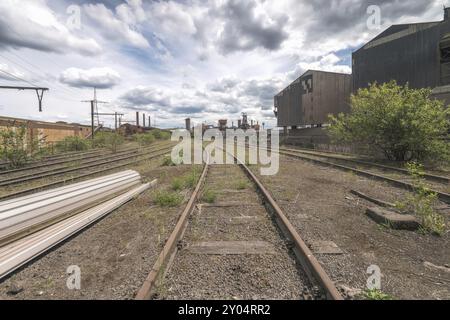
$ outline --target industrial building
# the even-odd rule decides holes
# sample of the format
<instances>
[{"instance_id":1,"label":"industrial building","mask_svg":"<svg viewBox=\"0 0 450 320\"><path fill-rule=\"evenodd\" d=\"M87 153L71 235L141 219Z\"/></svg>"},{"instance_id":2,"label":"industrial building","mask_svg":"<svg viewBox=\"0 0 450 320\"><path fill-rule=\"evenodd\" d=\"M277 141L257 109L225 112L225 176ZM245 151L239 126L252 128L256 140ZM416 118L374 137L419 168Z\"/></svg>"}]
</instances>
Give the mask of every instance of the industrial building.
<instances>
[{"instance_id":1,"label":"industrial building","mask_svg":"<svg viewBox=\"0 0 450 320\"><path fill-rule=\"evenodd\" d=\"M356 91L360 88L365 88L371 83L385 83L395 79L400 86L409 83L410 88L431 88L436 98L444 100L449 104L450 100L450 8L446 8L444 12L444 19L438 22L416 23L397 25L393 25L354 53L352 58L353 70L353 90Z\"/></svg>"},{"instance_id":2,"label":"industrial building","mask_svg":"<svg viewBox=\"0 0 450 320\"><path fill-rule=\"evenodd\" d=\"M343 112L349 112L350 108L349 103L349 99L351 92L351 75L347 74L310 70L297 79L281 92L274 97L275 114L278 119L278 126L286 128L289 127L295 129L306 126L320 126L326 123L330 114L336 115Z\"/></svg>"},{"instance_id":3,"label":"industrial building","mask_svg":"<svg viewBox=\"0 0 450 320\"><path fill-rule=\"evenodd\" d=\"M52 144L64 140L64 138L71 136L87 137L91 132L91 128L92 127L78 124L71 124L63 122L57 122L55 123L14 118L6 117L0 117L0 130L10 127L15 127L17 128L22 127L26 128L27 144L32 145L31 141L37 141L41 144Z\"/></svg>"}]
</instances>

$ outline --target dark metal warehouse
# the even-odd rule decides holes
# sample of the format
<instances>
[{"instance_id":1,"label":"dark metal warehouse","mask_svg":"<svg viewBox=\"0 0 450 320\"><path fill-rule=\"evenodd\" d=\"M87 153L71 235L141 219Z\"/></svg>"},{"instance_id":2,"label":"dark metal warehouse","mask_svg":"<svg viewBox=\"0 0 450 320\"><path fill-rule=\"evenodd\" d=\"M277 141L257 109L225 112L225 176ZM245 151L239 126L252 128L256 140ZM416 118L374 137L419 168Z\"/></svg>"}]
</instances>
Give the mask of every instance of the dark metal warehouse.
<instances>
[{"instance_id":1,"label":"dark metal warehouse","mask_svg":"<svg viewBox=\"0 0 450 320\"><path fill-rule=\"evenodd\" d=\"M274 98L275 112L278 119L278 127L293 127L294 129L300 126L313 125L321 125L327 123L328 115L333 114L335 115L342 112L349 112L350 108L349 103L349 99L351 91L351 75L346 74L309 70L304 74L292 83Z\"/></svg>"},{"instance_id":2,"label":"dark metal warehouse","mask_svg":"<svg viewBox=\"0 0 450 320\"><path fill-rule=\"evenodd\" d=\"M450 103L450 8L446 8L443 21L436 22L396 25L392 26L358 50L353 53L353 90L366 87L372 82L383 83L395 80L402 85L408 83L413 88L433 88L436 96Z\"/></svg>"}]
</instances>

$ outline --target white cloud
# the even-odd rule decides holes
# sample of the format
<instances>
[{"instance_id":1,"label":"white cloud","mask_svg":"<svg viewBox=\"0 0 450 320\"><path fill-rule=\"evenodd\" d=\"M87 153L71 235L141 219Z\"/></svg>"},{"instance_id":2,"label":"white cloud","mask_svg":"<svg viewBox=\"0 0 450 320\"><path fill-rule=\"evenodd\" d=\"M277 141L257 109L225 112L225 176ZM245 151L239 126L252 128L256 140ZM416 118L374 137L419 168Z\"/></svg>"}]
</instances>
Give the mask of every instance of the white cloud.
<instances>
[{"instance_id":1,"label":"white cloud","mask_svg":"<svg viewBox=\"0 0 450 320\"><path fill-rule=\"evenodd\" d=\"M112 11L102 4L89 4L84 6L84 10L91 20L95 22L100 28L100 33L110 41L121 41L126 44L143 49L151 47L148 41L140 32L133 30L129 23L134 23L138 22L138 18L133 13L132 9L123 4L119 7L118 11L121 18L127 20L125 21L120 20Z\"/></svg>"},{"instance_id":2,"label":"white cloud","mask_svg":"<svg viewBox=\"0 0 450 320\"><path fill-rule=\"evenodd\" d=\"M16 69L9 66L8 64L0 63L0 79L15 81L17 81L17 78L21 78L22 79L27 78L26 74Z\"/></svg>"},{"instance_id":3,"label":"white cloud","mask_svg":"<svg viewBox=\"0 0 450 320\"><path fill-rule=\"evenodd\" d=\"M82 37L74 34L66 27L64 23L58 20L55 13L46 6L45 1L39 0L2 0L0 3L0 47L19 48L28 48L48 52L64 53L69 52L76 52L85 55L98 55L103 50L100 46L94 39Z\"/></svg>"},{"instance_id":4,"label":"white cloud","mask_svg":"<svg viewBox=\"0 0 450 320\"><path fill-rule=\"evenodd\" d=\"M86 70L75 68L69 68L63 72L60 76L60 81L63 83L73 87L82 88L91 88L95 87L101 89L106 89L111 88L120 83L121 79L119 73L114 70L110 68L95 68Z\"/></svg>"}]
</instances>

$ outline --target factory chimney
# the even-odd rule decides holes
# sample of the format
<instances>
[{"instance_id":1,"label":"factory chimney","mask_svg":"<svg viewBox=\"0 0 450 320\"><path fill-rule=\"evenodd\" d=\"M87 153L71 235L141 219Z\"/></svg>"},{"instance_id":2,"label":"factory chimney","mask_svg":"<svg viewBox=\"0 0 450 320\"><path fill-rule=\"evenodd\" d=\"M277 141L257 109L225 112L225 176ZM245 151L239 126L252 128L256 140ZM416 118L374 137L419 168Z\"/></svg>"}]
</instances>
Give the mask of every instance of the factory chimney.
<instances>
[{"instance_id":1,"label":"factory chimney","mask_svg":"<svg viewBox=\"0 0 450 320\"><path fill-rule=\"evenodd\" d=\"M140 127L139 126L140 124L139 113L139 112L136 112L136 126Z\"/></svg>"},{"instance_id":2,"label":"factory chimney","mask_svg":"<svg viewBox=\"0 0 450 320\"><path fill-rule=\"evenodd\" d=\"M450 19L450 7L444 7L444 21L446 21Z\"/></svg>"},{"instance_id":3,"label":"factory chimney","mask_svg":"<svg viewBox=\"0 0 450 320\"><path fill-rule=\"evenodd\" d=\"M191 131L191 119L189 118L188 117L185 121L186 130L189 131Z\"/></svg>"}]
</instances>

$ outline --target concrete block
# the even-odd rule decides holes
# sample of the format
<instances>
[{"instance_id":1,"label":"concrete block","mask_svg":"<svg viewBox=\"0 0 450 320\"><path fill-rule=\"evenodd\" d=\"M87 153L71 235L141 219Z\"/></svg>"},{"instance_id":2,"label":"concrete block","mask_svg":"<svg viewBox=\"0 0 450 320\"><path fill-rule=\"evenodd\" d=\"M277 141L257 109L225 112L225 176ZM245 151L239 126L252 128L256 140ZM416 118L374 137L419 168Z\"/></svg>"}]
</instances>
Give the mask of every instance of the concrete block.
<instances>
[{"instance_id":1,"label":"concrete block","mask_svg":"<svg viewBox=\"0 0 450 320\"><path fill-rule=\"evenodd\" d=\"M411 215L401 214L391 211L377 207L367 208L366 213L367 215L376 222L382 224L387 224L394 229L401 230L408 230L413 231L419 229L421 225L415 217Z\"/></svg>"}]
</instances>

